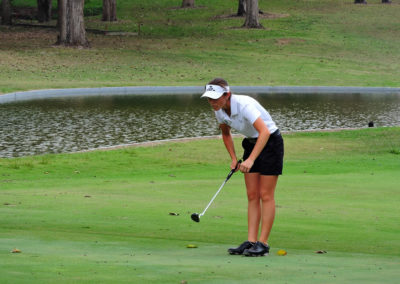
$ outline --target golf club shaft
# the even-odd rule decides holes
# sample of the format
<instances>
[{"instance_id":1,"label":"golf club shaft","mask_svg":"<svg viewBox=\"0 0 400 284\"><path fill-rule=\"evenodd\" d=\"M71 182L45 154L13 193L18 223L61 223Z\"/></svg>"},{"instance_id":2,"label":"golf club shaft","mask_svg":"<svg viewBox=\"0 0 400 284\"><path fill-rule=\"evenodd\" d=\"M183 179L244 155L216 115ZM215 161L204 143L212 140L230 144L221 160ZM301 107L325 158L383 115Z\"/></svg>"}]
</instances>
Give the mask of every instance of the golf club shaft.
<instances>
[{"instance_id":1,"label":"golf club shaft","mask_svg":"<svg viewBox=\"0 0 400 284\"><path fill-rule=\"evenodd\" d=\"M207 210L212 203L223 187L226 183L228 179L226 179L216 193L212 198L211 200L204 210L201 214L199 214L200 217L204 215Z\"/></svg>"},{"instance_id":2,"label":"golf club shaft","mask_svg":"<svg viewBox=\"0 0 400 284\"><path fill-rule=\"evenodd\" d=\"M235 172L237 170L238 166L242 161L243 160L239 160L235 168L236 169L232 169L225 180L220 187L209 203L201 214L199 214L199 217L203 216L216 197L219 193L226 183L231 177Z\"/></svg>"}]
</instances>

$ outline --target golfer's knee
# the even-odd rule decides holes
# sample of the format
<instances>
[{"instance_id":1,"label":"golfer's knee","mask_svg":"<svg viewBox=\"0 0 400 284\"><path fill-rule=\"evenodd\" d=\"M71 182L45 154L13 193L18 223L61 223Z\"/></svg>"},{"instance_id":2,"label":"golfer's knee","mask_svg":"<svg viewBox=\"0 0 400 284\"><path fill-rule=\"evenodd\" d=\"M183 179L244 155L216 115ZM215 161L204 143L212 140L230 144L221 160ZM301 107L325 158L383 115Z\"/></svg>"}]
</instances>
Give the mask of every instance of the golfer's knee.
<instances>
[{"instance_id":1,"label":"golfer's knee","mask_svg":"<svg viewBox=\"0 0 400 284\"><path fill-rule=\"evenodd\" d=\"M261 194L261 198L262 202L270 202L274 201L274 195L269 193L270 192L262 192Z\"/></svg>"},{"instance_id":2,"label":"golfer's knee","mask_svg":"<svg viewBox=\"0 0 400 284\"><path fill-rule=\"evenodd\" d=\"M248 201L258 201L260 200L260 196L259 192L247 192L247 195Z\"/></svg>"}]
</instances>

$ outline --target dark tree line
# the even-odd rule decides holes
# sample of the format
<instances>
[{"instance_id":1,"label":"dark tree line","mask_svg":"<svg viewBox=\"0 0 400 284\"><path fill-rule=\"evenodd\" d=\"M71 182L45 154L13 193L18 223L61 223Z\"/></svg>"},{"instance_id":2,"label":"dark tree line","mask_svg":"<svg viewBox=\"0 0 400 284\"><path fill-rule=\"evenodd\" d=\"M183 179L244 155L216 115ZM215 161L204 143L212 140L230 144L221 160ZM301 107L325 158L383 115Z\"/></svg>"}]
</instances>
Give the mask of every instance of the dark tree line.
<instances>
[{"instance_id":1,"label":"dark tree line","mask_svg":"<svg viewBox=\"0 0 400 284\"><path fill-rule=\"evenodd\" d=\"M57 26L59 29L57 44L63 45L80 46L88 47L89 43L86 37L84 21L84 0L57 0L58 8L58 21ZM242 27L251 28L262 28L258 16L260 12L258 5L259 0L238 0L238 7L237 16L245 16L245 21ZM52 16L52 0L37 0L37 18L39 22L46 22L50 20ZM117 21L116 10L116 4L117 0L103 0L103 8L102 21ZM12 25L12 13L11 0L1 0L1 25ZM195 8L195 0L182 0L181 8ZM354 3L359 4L361 3L366 4L366 0L354 0ZM382 0L382 3L391 3L391 0Z\"/></svg>"},{"instance_id":2,"label":"dark tree line","mask_svg":"<svg viewBox=\"0 0 400 284\"><path fill-rule=\"evenodd\" d=\"M86 36L84 21L84 0L57 0L58 10L58 19L57 26L59 30L58 40L56 44L71 46L79 46L88 47L89 43ZM51 20L52 14L52 0L37 0L37 18L39 22L47 22ZM116 0L103 0L103 10L102 21L117 21L116 12ZM1 15L1 24L6 25L12 25L12 13L11 0L2 0L1 7L2 12Z\"/></svg>"},{"instance_id":3,"label":"dark tree line","mask_svg":"<svg viewBox=\"0 0 400 284\"><path fill-rule=\"evenodd\" d=\"M57 0L58 10L58 20L57 25L59 32L57 44L62 45L81 46L88 47L89 43L86 36L84 21L84 0ZM246 19L243 26L250 28L258 28L262 27L258 19L258 0L239 0L239 10L241 6L242 8L240 13L246 15ZM51 20L52 16L52 0L37 0L37 18L39 22L46 22ZM103 10L102 21L117 21L116 10L116 0L103 0ZM12 17L11 0L2 0L2 24L8 25L12 25ZM182 0L182 8L195 8L195 0Z\"/></svg>"},{"instance_id":4,"label":"dark tree line","mask_svg":"<svg viewBox=\"0 0 400 284\"><path fill-rule=\"evenodd\" d=\"M238 0L238 10L237 15L240 16L246 16L245 22L243 26L243 27L250 28L261 28L262 26L259 22L258 15L259 11L258 6L258 0ZM182 0L182 4L181 7L184 8L194 8L195 6L195 0Z\"/></svg>"},{"instance_id":5,"label":"dark tree line","mask_svg":"<svg viewBox=\"0 0 400 284\"><path fill-rule=\"evenodd\" d=\"M1 24L4 25L11 25L12 23L12 14L11 1L9 0L2 0L1 7Z\"/></svg>"},{"instance_id":6,"label":"dark tree line","mask_svg":"<svg viewBox=\"0 0 400 284\"><path fill-rule=\"evenodd\" d=\"M116 7L117 1L118 0L103 0L103 9L102 20L105 21L117 21Z\"/></svg>"},{"instance_id":7,"label":"dark tree line","mask_svg":"<svg viewBox=\"0 0 400 284\"><path fill-rule=\"evenodd\" d=\"M47 22L51 20L52 12L52 0L37 0L37 10L38 10L37 14L37 18L39 22Z\"/></svg>"},{"instance_id":8,"label":"dark tree line","mask_svg":"<svg viewBox=\"0 0 400 284\"><path fill-rule=\"evenodd\" d=\"M37 20L40 22L47 22L51 20L52 16L52 0L37 0ZM116 0L103 0L103 10L102 21L117 21L116 10ZM1 16L2 19L1 24L6 25L12 25L12 15L11 0L1 0L2 3L1 8L2 11ZM85 0L77 0L83 2Z\"/></svg>"},{"instance_id":9,"label":"dark tree line","mask_svg":"<svg viewBox=\"0 0 400 284\"><path fill-rule=\"evenodd\" d=\"M355 0L354 3L357 4L367 4L367 1L365 0ZM390 0L382 0L381 2L384 4L389 4L393 2Z\"/></svg>"}]
</instances>

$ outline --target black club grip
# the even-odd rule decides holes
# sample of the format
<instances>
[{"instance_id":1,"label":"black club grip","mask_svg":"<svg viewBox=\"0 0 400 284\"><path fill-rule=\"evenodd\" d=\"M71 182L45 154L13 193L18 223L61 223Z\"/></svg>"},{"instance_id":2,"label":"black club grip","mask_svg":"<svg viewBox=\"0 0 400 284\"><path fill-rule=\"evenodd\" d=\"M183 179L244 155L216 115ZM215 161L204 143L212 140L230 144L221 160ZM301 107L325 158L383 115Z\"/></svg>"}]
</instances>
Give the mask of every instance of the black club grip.
<instances>
[{"instance_id":1,"label":"black club grip","mask_svg":"<svg viewBox=\"0 0 400 284\"><path fill-rule=\"evenodd\" d=\"M227 177L225 181L228 181L235 172L237 169L239 165L242 161L243 160L239 160L235 168L231 170Z\"/></svg>"}]
</instances>

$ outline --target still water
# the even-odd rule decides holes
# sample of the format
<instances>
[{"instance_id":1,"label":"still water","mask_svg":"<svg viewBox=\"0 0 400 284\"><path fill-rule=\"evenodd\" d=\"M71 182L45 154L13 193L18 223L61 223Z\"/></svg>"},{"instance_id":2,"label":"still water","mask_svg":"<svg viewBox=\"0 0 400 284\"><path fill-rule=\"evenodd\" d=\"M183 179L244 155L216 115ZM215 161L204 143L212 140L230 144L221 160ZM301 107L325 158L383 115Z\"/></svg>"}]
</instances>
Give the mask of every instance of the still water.
<instances>
[{"instance_id":1,"label":"still water","mask_svg":"<svg viewBox=\"0 0 400 284\"><path fill-rule=\"evenodd\" d=\"M198 95L125 95L123 96L107 96L49 99L0 104L0 157L14 157L39 154L69 152L139 142L176 138L206 136L219 134L218 126L213 113L206 100L200 99ZM364 94L252 94L269 112L282 131L367 127L369 121L374 121L375 126L400 126L400 94L388 94L382 95Z\"/></svg>"}]
</instances>

